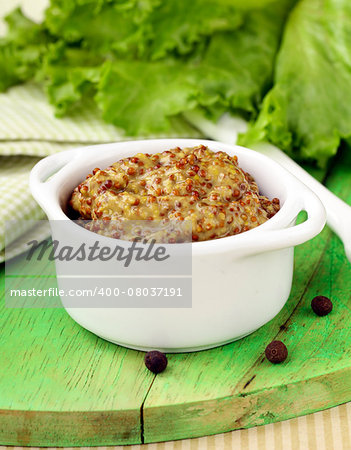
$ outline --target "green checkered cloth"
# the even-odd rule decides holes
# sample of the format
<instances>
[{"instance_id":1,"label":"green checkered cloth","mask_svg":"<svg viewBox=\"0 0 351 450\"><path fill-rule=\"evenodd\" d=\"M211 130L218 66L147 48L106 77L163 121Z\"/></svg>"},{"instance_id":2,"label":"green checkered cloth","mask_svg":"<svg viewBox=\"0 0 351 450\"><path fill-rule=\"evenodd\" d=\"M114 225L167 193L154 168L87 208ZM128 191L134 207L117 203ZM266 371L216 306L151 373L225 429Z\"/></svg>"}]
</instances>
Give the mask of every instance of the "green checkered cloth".
<instances>
[{"instance_id":1,"label":"green checkered cloth","mask_svg":"<svg viewBox=\"0 0 351 450\"><path fill-rule=\"evenodd\" d=\"M124 135L122 131L113 126L102 121L99 112L92 107L82 107L76 110L70 117L59 119L54 116L53 110L40 87L33 84L29 84L11 88L7 93L0 94L0 208L1 212L0 227L0 262L24 251L29 240L43 237L40 227L36 230L30 229L30 222L26 225L25 220L31 219L38 220L45 218L45 215L30 194L28 183L30 171L40 158L79 146L97 143L112 142L132 139ZM151 136L156 138L167 137L201 137L200 133L182 118L177 118L172 121L171 131L166 135ZM18 225L14 227L6 227L11 231L6 233L6 243L7 249L5 253L5 227L6 221L18 220Z\"/></svg>"}]
</instances>

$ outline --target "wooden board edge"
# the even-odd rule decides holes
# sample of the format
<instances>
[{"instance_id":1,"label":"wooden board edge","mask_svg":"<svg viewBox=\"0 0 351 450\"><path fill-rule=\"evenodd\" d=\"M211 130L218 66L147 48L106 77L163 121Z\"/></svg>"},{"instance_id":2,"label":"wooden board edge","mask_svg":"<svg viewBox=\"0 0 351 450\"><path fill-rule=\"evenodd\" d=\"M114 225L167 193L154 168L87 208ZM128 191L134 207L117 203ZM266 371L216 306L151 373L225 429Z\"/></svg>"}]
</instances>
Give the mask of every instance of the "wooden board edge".
<instances>
[{"instance_id":1,"label":"wooden board edge","mask_svg":"<svg viewBox=\"0 0 351 450\"><path fill-rule=\"evenodd\" d=\"M249 428L281 421L312 413L342 404L351 400L351 367L324 375L310 378L296 383L277 386L271 388L203 402L195 402L191 404L185 404L149 407L145 407L143 411L143 439L145 443L157 442L199 437L232 431L238 429Z\"/></svg>"},{"instance_id":2,"label":"wooden board edge","mask_svg":"<svg viewBox=\"0 0 351 450\"><path fill-rule=\"evenodd\" d=\"M87 446L137 444L141 444L140 410L123 411L61 412L6 410L0 410L0 445L47 447L64 447Z\"/></svg>"}]
</instances>

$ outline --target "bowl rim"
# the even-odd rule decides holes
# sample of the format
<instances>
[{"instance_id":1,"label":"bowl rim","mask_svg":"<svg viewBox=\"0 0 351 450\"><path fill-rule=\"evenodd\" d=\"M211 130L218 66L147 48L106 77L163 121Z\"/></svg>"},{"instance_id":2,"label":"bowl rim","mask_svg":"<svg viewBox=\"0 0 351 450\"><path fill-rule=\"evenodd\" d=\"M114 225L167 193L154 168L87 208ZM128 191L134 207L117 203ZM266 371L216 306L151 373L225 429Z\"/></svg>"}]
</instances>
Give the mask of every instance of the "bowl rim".
<instances>
[{"instance_id":1,"label":"bowl rim","mask_svg":"<svg viewBox=\"0 0 351 450\"><path fill-rule=\"evenodd\" d=\"M253 158L267 166L273 168L276 174L280 174L278 182L284 180L286 199L278 212L264 223L247 231L238 234L215 239L196 242L191 242L193 250L197 253L220 252L232 251L236 244L242 244L266 230L273 230L287 227L294 221L301 208L297 212L297 205L302 194L301 184L306 190L307 188L288 171L272 159L256 151L241 146L226 144L215 140L176 138L168 139L154 139L123 141L79 147L62 153L70 153L71 159L48 179L48 185L51 179L55 181L55 175L60 173L60 180L65 180L64 174L68 172L68 180L79 163L79 157L84 155L85 163L90 160L92 165L98 166L98 161L107 157L107 153L117 153L123 146L127 147L140 146L139 152L150 153L158 153L160 149L150 150L142 149L155 144L166 146L163 151L176 147L189 147L203 145L210 147L220 147L221 151L234 155L237 151L240 166L240 154L245 153L249 158ZM61 154L54 154L40 161L32 170L30 182L30 187L33 195L44 210L48 212L48 201L49 197L57 204L50 205L51 211L53 206L56 214L48 214L50 220L68 220L74 225L78 226L63 210L59 198L63 187L63 183L57 183L47 189L39 195L35 180L34 169L44 161ZM118 242L130 242L111 238L103 237ZM92 231L79 227L90 235ZM219 148L211 148L215 151L219 151ZM119 160L127 156L120 155ZM136 154L132 150L129 155ZM176 245L174 244L161 244L165 245ZM250 172L246 167L244 170Z\"/></svg>"}]
</instances>

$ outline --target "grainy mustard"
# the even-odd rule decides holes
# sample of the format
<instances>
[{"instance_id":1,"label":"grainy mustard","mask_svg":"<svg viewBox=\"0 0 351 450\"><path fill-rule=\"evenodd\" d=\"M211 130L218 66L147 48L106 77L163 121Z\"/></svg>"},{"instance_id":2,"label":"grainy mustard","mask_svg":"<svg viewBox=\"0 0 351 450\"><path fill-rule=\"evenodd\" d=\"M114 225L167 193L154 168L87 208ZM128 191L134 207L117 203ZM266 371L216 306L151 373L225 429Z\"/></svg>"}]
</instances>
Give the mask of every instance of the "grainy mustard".
<instances>
[{"instance_id":1,"label":"grainy mustard","mask_svg":"<svg viewBox=\"0 0 351 450\"><path fill-rule=\"evenodd\" d=\"M103 170L97 168L80 184L75 188L69 202L71 207L80 214L81 219L129 221L131 220L192 221L192 241L203 241L238 234L256 227L275 215L279 209L279 200L275 198L270 202L267 197L260 195L257 185L252 177L238 166L238 159L223 152L214 152L202 145L191 148L176 148L152 155L139 153L134 156L120 160Z\"/></svg>"}]
</instances>

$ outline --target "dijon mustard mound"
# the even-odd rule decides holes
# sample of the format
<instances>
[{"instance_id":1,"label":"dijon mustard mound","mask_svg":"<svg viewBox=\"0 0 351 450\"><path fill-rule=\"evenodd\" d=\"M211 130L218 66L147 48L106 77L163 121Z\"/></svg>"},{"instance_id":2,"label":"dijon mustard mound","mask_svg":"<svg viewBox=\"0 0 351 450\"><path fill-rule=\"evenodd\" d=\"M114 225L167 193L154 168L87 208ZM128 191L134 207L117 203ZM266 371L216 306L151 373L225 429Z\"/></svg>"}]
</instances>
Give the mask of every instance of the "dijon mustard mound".
<instances>
[{"instance_id":1,"label":"dijon mustard mound","mask_svg":"<svg viewBox=\"0 0 351 450\"><path fill-rule=\"evenodd\" d=\"M85 180L75 188L69 201L71 207L79 213L81 219L94 220L111 220L121 222L141 220L169 222L190 221L192 228L192 241L202 241L220 238L245 232L260 225L276 214L280 208L278 199L270 200L259 193L258 187L251 175L243 171L238 164L238 158L220 151L214 152L204 145L190 148L176 148L152 155L139 153L134 156L120 160L105 169L94 169L92 174L88 174Z\"/></svg>"}]
</instances>

